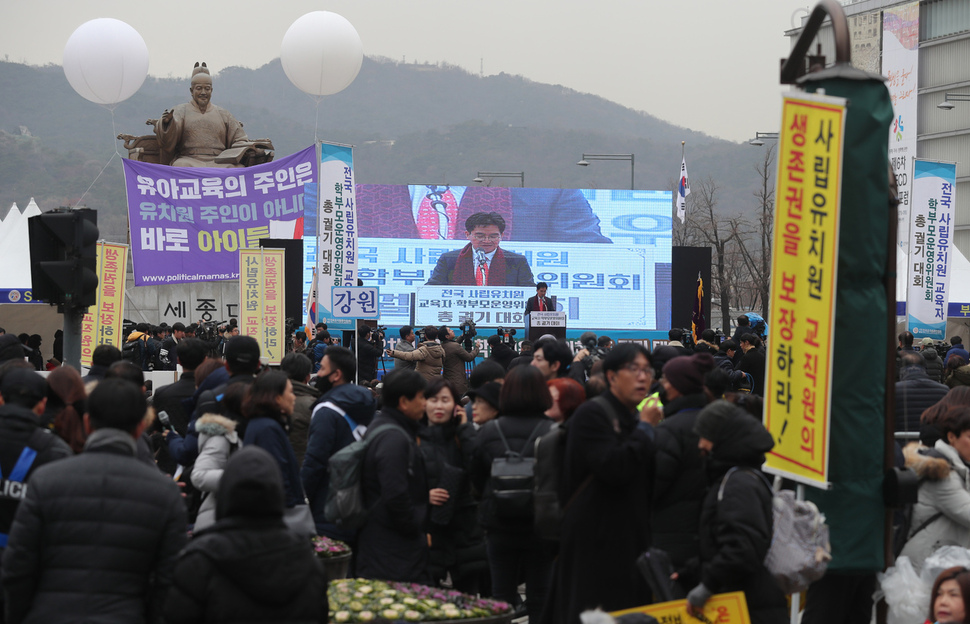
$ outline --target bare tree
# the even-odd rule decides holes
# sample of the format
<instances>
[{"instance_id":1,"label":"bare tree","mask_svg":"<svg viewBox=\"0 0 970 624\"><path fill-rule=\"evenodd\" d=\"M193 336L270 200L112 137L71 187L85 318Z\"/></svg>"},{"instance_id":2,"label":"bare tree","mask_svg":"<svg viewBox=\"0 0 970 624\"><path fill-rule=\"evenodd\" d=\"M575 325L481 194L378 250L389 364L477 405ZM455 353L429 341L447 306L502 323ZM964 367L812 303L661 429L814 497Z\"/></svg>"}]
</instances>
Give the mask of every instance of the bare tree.
<instances>
[{"instance_id":1,"label":"bare tree","mask_svg":"<svg viewBox=\"0 0 970 624\"><path fill-rule=\"evenodd\" d=\"M751 286L757 296L750 307L760 304L761 314L764 318L768 318L770 302L770 287L772 252L773 220L775 201L774 187L772 183L772 175L774 168L774 146L767 146L763 158L755 167L758 177L758 187L753 193L759 207L759 213L753 225L745 221L734 223L738 249L751 280Z\"/></svg>"},{"instance_id":2,"label":"bare tree","mask_svg":"<svg viewBox=\"0 0 970 624\"><path fill-rule=\"evenodd\" d=\"M698 237L702 244L712 247L713 272L711 289L712 299L719 299L722 318L722 326L726 331L730 326L730 313L732 297L733 283L728 256L730 251L729 245L738 236L733 221L717 214L717 206L719 198L717 183L709 176L692 184L685 226L690 232L686 236Z\"/></svg>"}]
</instances>

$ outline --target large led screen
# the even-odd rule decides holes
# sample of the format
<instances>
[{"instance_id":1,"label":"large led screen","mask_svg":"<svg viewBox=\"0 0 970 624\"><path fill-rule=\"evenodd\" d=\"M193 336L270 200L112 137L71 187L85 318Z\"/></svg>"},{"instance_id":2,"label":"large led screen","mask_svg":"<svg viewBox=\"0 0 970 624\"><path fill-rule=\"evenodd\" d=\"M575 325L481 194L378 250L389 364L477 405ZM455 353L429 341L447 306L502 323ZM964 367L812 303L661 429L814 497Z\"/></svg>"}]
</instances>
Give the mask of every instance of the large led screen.
<instances>
[{"instance_id":1,"label":"large led screen","mask_svg":"<svg viewBox=\"0 0 970 624\"><path fill-rule=\"evenodd\" d=\"M547 296L556 296L558 308L566 312L569 328L662 330L669 321L672 193L661 191L547 189L428 185L357 185L358 275L365 285L379 287L381 322L388 325L457 324L468 318L485 327L522 326L526 299L535 294L535 283L548 283ZM315 189L307 189L305 226L307 258L306 291L315 261Z\"/></svg>"}]
</instances>

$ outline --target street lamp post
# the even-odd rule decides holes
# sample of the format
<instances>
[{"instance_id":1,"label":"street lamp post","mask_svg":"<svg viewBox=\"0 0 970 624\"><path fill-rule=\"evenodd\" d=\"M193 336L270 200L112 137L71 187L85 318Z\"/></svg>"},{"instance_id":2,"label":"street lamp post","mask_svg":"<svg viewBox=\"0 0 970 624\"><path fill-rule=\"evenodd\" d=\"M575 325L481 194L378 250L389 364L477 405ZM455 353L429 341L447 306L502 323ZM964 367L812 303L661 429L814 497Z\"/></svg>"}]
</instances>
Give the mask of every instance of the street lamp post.
<instances>
[{"instance_id":1,"label":"street lamp post","mask_svg":"<svg viewBox=\"0 0 970 624\"><path fill-rule=\"evenodd\" d=\"M591 154L583 153L582 158L579 162L575 163L579 166L588 166L590 161L594 160L617 161L630 161L631 167L631 190L635 189L634 180L634 175L635 171L634 162L634 154Z\"/></svg>"},{"instance_id":2,"label":"street lamp post","mask_svg":"<svg viewBox=\"0 0 970 624\"><path fill-rule=\"evenodd\" d=\"M947 111L951 110L956 106L951 102L970 102L970 94L954 93L946 92L945 94L944 101L937 105L937 108Z\"/></svg>"},{"instance_id":3,"label":"street lamp post","mask_svg":"<svg viewBox=\"0 0 970 624\"><path fill-rule=\"evenodd\" d=\"M756 137L750 140L748 145L758 146L762 146L765 144L765 140L773 140L777 141L779 138L779 132L756 132Z\"/></svg>"},{"instance_id":4,"label":"street lamp post","mask_svg":"<svg viewBox=\"0 0 970 624\"><path fill-rule=\"evenodd\" d=\"M489 187L493 178L519 178L521 187L524 187L524 172L493 172L479 171L473 182L480 184L484 183L486 178L488 178L488 184L485 185Z\"/></svg>"}]
</instances>

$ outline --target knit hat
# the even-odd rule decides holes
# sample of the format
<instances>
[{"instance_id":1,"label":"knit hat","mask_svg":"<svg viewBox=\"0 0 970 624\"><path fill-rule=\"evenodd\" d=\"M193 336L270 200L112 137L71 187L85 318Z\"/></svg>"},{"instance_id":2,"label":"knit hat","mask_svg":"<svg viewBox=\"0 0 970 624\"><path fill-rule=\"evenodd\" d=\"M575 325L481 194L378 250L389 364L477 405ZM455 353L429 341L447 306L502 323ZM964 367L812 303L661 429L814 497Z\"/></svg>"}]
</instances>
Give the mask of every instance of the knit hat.
<instances>
[{"instance_id":1,"label":"knit hat","mask_svg":"<svg viewBox=\"0 0 970 624\"><path fill-rule=\"evenodd\" d=\"M695 394L703 391L703 383L704 375L714 367L714 361L710 353L700 353L690 356L679 356L668 361L663 368L663 378L679 392L684 395Z\"/></svg>"},{"instance_id":2,"label":"knit hat","mask_svg":"<svg viewBox=\"0 0 970 624\"><path fill-rule=\"evenodd\" d=\"M718 400L711 403L702 409L696 418L693 430L699 437L707 439L716 444L728 429L732 421L745 414L744 410L733 403L725 400Z\"/></svg>"},{"instance_id":3,"label":"knit hat","mask_svg":"<svg viewBox=\"0 0 970 624\"><path fill-rule=\"evenodd\" d=\"M924 337L921 342L922 345L925 346L933 345L934 344L934 340L930 337Z\"/></svg>"},{"instance_id":4,"label":"knit hat","mask_svg":"<svg viewBox=\"0 0 970 624\"><path fill-rule=\"evenodd\" d=\"M22 359L26 356L22 344L16 335L11 334L0 335L0 362L16 359Z\"/></svg>"}]
</instances>

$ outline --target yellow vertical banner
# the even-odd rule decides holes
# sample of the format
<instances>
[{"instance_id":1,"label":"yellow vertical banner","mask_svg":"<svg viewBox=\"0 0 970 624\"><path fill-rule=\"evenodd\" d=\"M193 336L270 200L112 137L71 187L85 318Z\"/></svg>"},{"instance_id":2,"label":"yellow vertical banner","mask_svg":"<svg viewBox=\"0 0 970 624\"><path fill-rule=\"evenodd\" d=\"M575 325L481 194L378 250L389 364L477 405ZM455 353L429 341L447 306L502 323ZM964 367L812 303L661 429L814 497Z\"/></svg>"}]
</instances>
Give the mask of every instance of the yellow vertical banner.
<instances>
[{"instance_id":1,"label":"yellow vertical banner","mask_svg":"<svg viewBox=\"0 0 970 624\"><path fill-rule=\"evenodd\" d=\"M83 316L81 332L81 365L90 367L92 363L92 355L95 348L103 343L121 348L128 249L127 245L123 244L99 242L96 260L96 273L99 278L96 304Z\"/></svg>"},{"instance_id":2,"label":"yellow vertical banner","mask_svg":"<svg viewBox=\"0 0 970 624\"><path fill-rule=\"evenodd\" d=\"M807 94L784 96L777 160L777 192L772 254L770 313L766 360L765 405L764 425L772 435L776 444L767 457L764 470L810 485L827 488L828 476L832 357L835 317L845 99Z\"/></svg>"},{"instance_id":3,"label":"yellow vertical banner","mask_svg":"<svg viewBox=\"0 0 970 624\"><path fill-rule=\"evenodd\" d=\"M679 600L660 603L613 612L609 615L616 617L633 613L642 613L649 614L661 623L682 624L699 623L705 621L713 624L750 624L750 617L743 591L713 595L705 604L703 610L704 620L690 616L687 612L687 600Z\"/></svg>"},{"instance_id":4,"label":"yellow vertical banner","mask_svg":"<svg viewBox=\"0 0 970 624\"><path fill-rule=\"evenodd\" d=\"M254 337L260 344L262 358L267 358L269 364L279 364L285 354L284 303L284 249L240 249L240 334Z\"/></svg>"}]
</instances>

